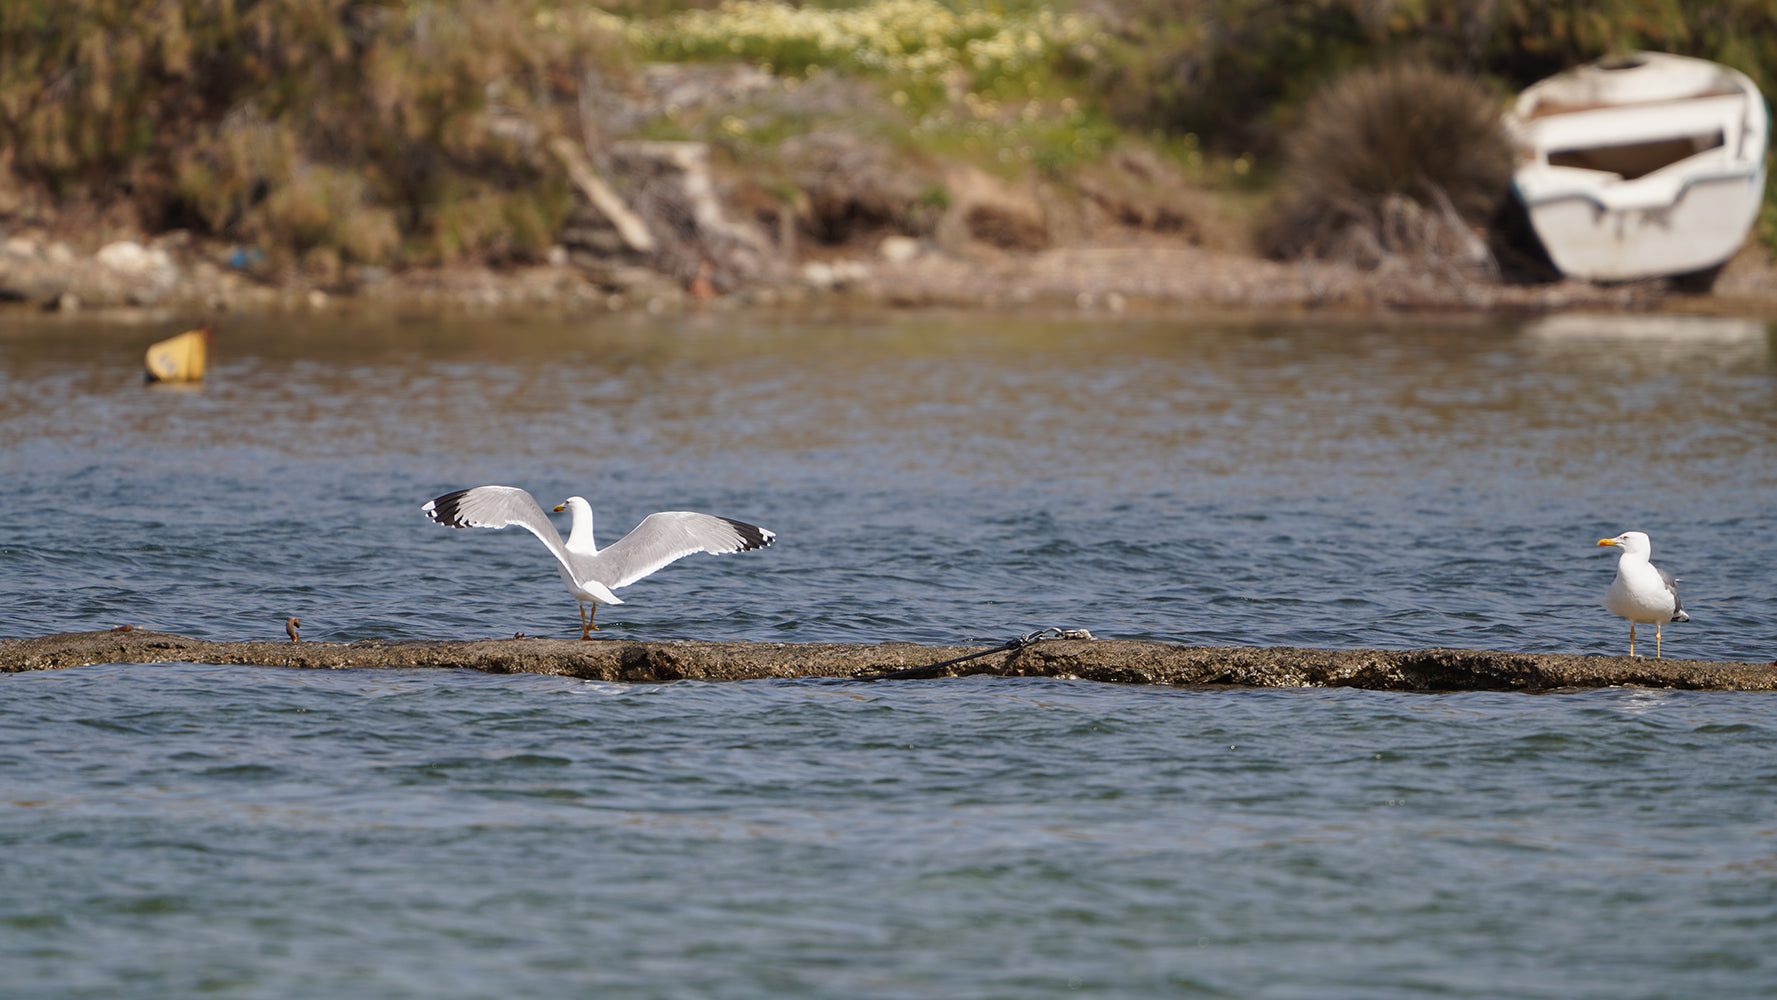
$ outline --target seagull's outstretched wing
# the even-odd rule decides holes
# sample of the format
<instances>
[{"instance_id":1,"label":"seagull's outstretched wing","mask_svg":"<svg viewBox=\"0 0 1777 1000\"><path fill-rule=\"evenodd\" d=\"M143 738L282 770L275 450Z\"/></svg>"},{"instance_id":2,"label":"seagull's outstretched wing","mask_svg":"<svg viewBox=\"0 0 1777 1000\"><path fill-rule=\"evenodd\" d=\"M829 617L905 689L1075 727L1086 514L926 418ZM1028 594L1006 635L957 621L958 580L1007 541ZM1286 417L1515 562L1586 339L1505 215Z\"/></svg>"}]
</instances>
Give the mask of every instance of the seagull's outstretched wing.
<instances>
[{"instance_id":1,"label":"seagull's outstretched wing","mask_svg":"<svg viewBox=\"0 0 1777 1000\"><path fill-rule=\"evenodd\" d=\"M421 511L435 522L459 528L470 527L498 528L514 525L524 528L539 537L565 569L572 571L568 553L559 533L532 495L520 488L490 485L447 493L423 505Z\"/></svg>"},{"instance_id":2,"label":"seagull's outstretched wing","mask_svg":"<svg viewBox=\"0 0 1777 1000\"><path fill-rule=\"evenodd\" d=\"M723 517L687 511L669 511L651 514L629 533L592 557L595 577L612 589L626 586L685 556L698 552L721 554L762 548L770 544L776 536L771 530Z\"/></svg>"}]
</instances>

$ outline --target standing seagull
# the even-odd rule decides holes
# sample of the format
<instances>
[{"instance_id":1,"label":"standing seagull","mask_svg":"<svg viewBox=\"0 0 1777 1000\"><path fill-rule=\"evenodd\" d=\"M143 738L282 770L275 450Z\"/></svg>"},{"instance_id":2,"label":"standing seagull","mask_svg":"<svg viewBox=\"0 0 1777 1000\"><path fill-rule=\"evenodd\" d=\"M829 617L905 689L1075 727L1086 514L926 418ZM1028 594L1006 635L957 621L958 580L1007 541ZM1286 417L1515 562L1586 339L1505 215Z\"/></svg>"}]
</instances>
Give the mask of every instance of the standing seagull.
<instances>
[{"instance_id":1,"label":"standing seagull","mask_svg":"<svg viewBox=\"0 0 1777 1000\"><path fill-rule=\"evenodd\" d=\"M583 640L590 638L597 605L625 603L612 592L647 576L678 559L700 551L719 554L757 549L769 545L776 536L771 530L723 517L685 511L654 512L628 534L601 551L593 541L593 513L586 499L574 495L552 509L571 511L571 531L565 544L544 511L526 490L505 486L492 485L451 492L425 503L420 510L435 522L449 526L499 528L515 524L537 535L558 561L560 574L569 592L580 604Z\"/></svg>"},{"instance_id":2,"label":"standing seagull","mask_svg":"<svg viewBox=\"0 0 1777 1000\"><path fill-rule=\"evenodd\" d=\"M1653 566L1649 560L1652 548L1647 534L1637 531L1630 531L1613 538L1599 540L1598 546L1614 546L1621 549L1615 577L1604 599L1604 606L1614 614L1627 618L1631 622L1630 657L1634 656L1635 623L1656 623L1656 658L1661 658L1661 624L1667 622L1685 622L1690 619L1683 609L1674 577L1666 571Z\"/></svg>"}]
</instances>

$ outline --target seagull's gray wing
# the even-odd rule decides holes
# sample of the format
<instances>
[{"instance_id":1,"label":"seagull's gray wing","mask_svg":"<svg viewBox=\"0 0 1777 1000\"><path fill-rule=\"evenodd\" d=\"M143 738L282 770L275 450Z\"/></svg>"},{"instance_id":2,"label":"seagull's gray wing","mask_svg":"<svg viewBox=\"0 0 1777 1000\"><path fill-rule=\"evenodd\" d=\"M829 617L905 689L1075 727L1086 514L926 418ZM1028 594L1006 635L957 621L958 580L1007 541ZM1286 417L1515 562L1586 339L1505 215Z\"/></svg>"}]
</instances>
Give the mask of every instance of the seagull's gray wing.
<instances>
[{"instance_id":1,"label":"seagull's gray wing","mask_svg":"<svg viewBox=\"0 0 1777 1000\"><path fill-rule=\"evenodd\" d=\"M776 534L757 526L718 516L686 511L670 511L651 514L629 533L591 558L592 576L612 589L626 586L685 556L698 552L720 554L757 549L770 544Z\"/></svg>"},{"instance_id":2,"label":"seagull's gray wing","mask_svg":"<svg viewBox=\"0 0 1777 1000\"><path fill-rule=\"evenodd\" d=\"M1673 598L1675 615L1683 611L1682 604L1676 584L1677 580L1666 569L1655 567L1666 588Z\"/></svg>"},{"instance_id":3,"label":"seagull's gray wing","mask_svg":"<svg viewBox=\"0 0 1777 1000\"><path fill-rule=\"evenodd\" d=\"M426 516L438 523L460 528L468 527L499 528L514 525L524 528L538 537L564 567L573 572L569 554L556 528L531 495L523 489L505 486L489 485L451 492L427 502L421 509Z\"/></svg>"}]
</instances>

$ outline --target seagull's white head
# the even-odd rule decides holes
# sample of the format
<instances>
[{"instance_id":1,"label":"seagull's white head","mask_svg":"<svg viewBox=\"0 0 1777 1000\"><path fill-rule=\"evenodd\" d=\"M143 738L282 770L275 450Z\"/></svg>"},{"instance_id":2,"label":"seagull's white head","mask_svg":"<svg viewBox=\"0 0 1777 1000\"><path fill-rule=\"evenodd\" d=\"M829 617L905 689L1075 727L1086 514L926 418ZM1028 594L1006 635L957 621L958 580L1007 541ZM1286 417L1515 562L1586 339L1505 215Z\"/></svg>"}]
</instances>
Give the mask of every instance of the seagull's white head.
<instances>
[{"instance_id":1,"label":"seagull's white head","mask_svg":"<svg viewBox=\"0 0 1777 1000\"><path fill-rule=\"evenodd\" d=\"M572 551L584 554L592 554L597 551L593 539L593 514L589 502L580 496L573 496L552 508L557 512L568 510L571 516L571 526L566 545Z\"/></svg>"},{"instance_id":2,"label":"seagull's white head","mask_svg":"<svg viewBox=\"0 0 1777 1000\"><path fill-rule=\"evenodd\" d=\"M1638 555L1645 557L1651 555L1651 543L1647 534L1637 531L1628 531L1613 538L1601 539L1597 544L1601 546L1612 546L1619 547L1625 554Z\"/></svg>"}]
</instances>

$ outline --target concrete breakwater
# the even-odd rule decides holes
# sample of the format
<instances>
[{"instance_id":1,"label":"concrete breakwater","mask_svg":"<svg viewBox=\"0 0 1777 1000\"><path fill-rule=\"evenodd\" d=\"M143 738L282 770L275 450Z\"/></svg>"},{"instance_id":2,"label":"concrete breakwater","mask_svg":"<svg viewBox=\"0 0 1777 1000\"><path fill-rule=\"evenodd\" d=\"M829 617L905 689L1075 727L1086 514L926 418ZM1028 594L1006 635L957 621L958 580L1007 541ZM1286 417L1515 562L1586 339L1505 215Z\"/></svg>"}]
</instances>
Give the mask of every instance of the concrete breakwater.
<instances>
[{"instance_id":1,"label":"concrete breakwater","mask_svg":"<svg viewBox=\"0 0 1777 1000\"><path fill-rule=\"evenodd\" d=\"M1343 687L1411 691L1541 691L1626 685L1704 690L1777 690L1777 664L1459 650L1328 650L1282 647L1202 647L1150 641L1054 639L1009 649L986 646L937 646L890 642L878 644L604 640L595 641L525 638L454 641L266 642L208 641L136 628L0 640L0 673L55 669L102 663L207 663L319 669L362 668L466 668L492 673L538 673L610 681L653 683L687 679L716 681L810 677L875 680L886 674L907 677L987 675L1069 678L1112 683L1265 687Z\"/></svg>"}]
</instances>

